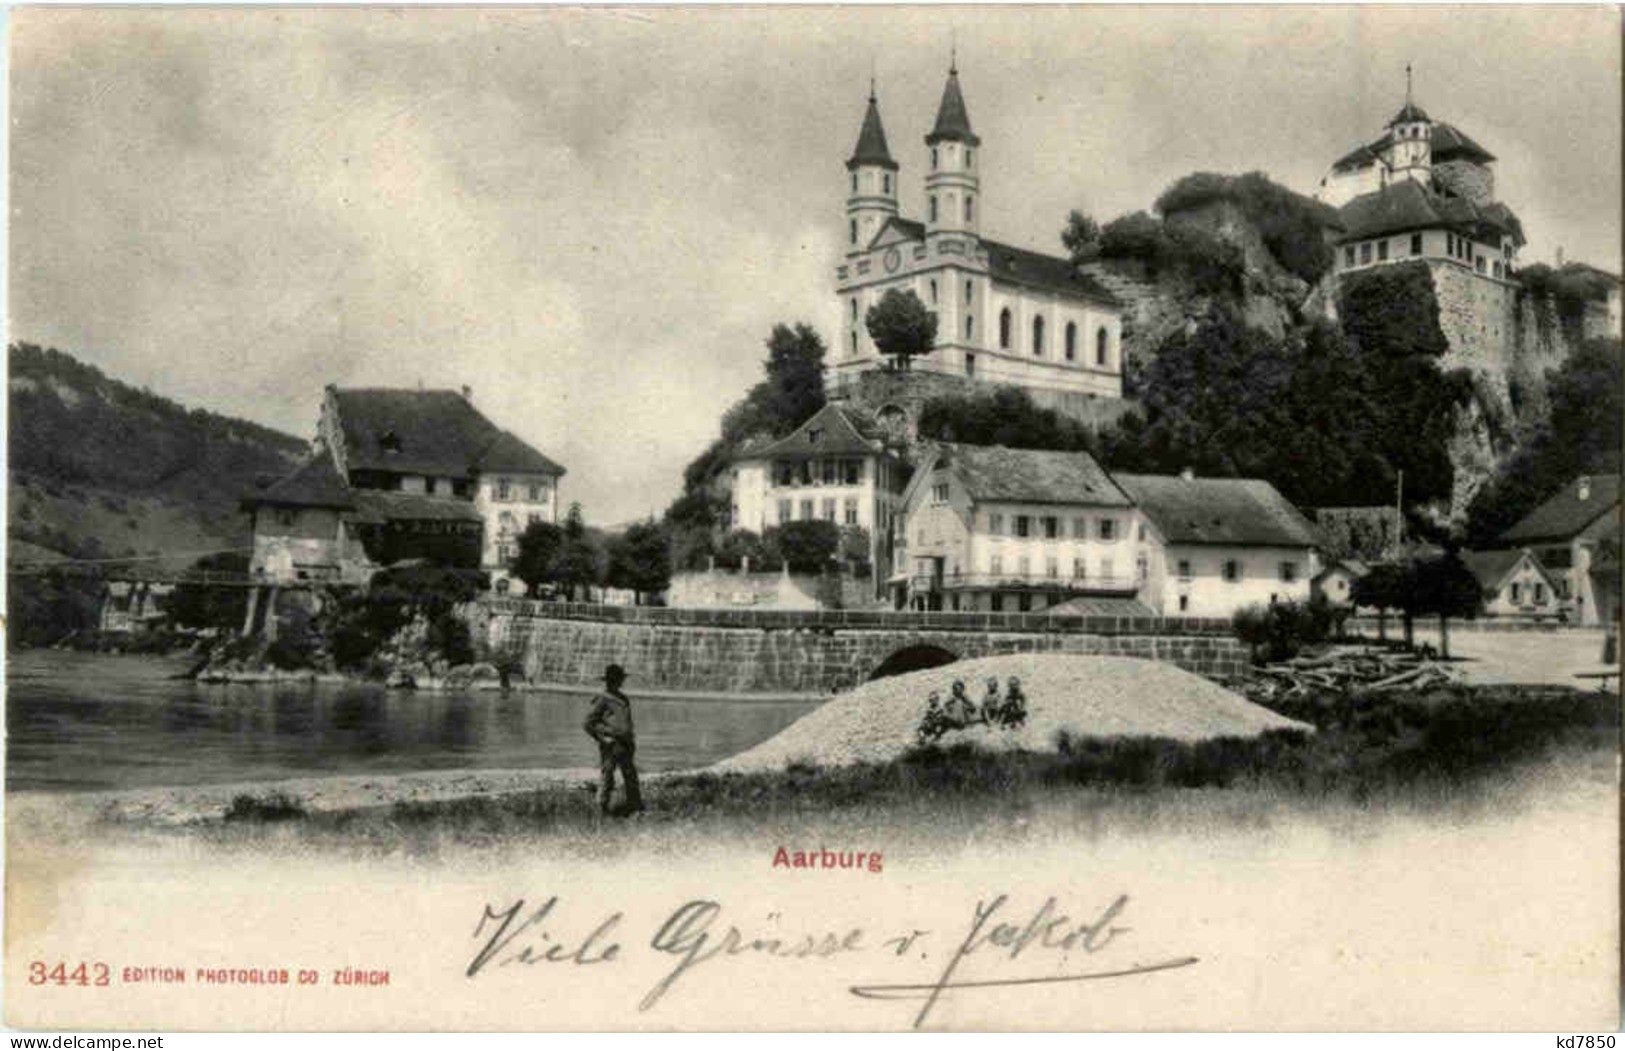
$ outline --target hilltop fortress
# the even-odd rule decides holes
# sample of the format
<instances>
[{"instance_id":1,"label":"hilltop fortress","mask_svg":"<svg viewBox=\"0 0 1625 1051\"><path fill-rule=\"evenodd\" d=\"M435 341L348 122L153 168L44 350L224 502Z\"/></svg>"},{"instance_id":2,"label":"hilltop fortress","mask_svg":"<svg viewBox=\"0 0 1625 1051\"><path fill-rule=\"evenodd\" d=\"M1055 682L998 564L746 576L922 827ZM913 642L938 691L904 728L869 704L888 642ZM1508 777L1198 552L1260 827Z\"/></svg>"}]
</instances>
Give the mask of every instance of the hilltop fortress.
<instances>
[{"instance_id":1,"label":"hilltop fortress","mask_svg":"<svg viewBox=\"0 0 1625 1051\"><path fill-rule=\"evenodd\" d=\"M1317 199L1338 209L1339 227L1329 233L1335 252L1333 267L1310 303L1335 320L1340 299L1359 283L1392 268L1407 267L1427 279L1397 284L1408 295L1432 295L1440 334L1448 347L1439 367L1468 370L1475 398L1461 421L1451 454L1456 473L1451 512L1461 513L1501 457L1520 440L1529 425L1546 416L1545 375L1583 339L1620 335L1618 276L1575 264L1555 272L1570 279L1566 285L1550 281L1550 268L1519 269L1518 254L1525 244L1524 230L1514 211L1495 196L1494 155L1452 124L1433 120L1413 99L1408 85L1405 103L1374 141L1359 146L1334 162L1317 189Z\"/></svg>"}]
</instances>

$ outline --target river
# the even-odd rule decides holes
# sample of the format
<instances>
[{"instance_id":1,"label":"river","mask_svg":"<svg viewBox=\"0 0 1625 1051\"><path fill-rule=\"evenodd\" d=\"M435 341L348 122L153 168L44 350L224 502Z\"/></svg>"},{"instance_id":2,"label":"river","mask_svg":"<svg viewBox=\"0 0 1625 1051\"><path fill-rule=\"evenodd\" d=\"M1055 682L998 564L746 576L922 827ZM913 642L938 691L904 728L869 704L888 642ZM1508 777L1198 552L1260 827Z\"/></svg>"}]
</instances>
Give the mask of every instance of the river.
<instances>
[{"instance_id":1,"label":"river","mask_svg":"<svg viewBox=\"0 0 1625 1051\"><path fill-rule=\"evenodd\" d=\"M212 685L171 679L187 662L161 658L34 650L8 656L6 790L78 791L209 784L325 775L390 774L446 769L558 769L596 766L596 747L580 729L590 699L586 695L547 691L424 692L389 690L370 685ZM817 705L817 700L769 701L719 697L692 699L640 698L635 683L629 683L638 735L639 768L660 771L706 764L751 747L773 735Z\"/></svg>"}]
</instances>

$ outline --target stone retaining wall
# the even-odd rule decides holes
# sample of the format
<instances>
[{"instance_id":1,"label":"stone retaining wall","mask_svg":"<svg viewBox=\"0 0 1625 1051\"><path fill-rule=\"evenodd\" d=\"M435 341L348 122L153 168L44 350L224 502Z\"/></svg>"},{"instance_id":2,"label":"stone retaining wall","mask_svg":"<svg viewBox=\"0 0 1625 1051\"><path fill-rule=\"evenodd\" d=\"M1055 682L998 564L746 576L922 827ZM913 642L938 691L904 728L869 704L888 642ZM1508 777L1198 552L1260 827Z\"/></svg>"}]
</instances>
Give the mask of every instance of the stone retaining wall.
<instances>
[{"instance_id":1,"label":"stone retaining wall","mask_svg":"<svg viewBox=\"0 0 1625 1051\"><path fill-rule=\"evenodd\" d=\"M898 650L915 646L935 646L963 658L1025 652L1123 655L1163 660L1200 674L1216 676L1239 673L1246 663L1246 650L1230 634L1196 630L1207 623L1193 618L1185 631L1151 618L1098 618L1094 631L1069 624L1086 618L1055 618L1074 630L911 624L909 615L846 614L790 615L784 626L766 627L694 622L696 612L741 615L732 611L647 610L643 613L684 614L686 622L625 622L609 617L563 616L543 603L484 603L477 612L476 636L496 651L518 654L529 680L576 684L596 684L608 662L626 666L636 687L730 693L830 693L865 682L879 665ZM861 626L828 622L837 617L895 616L896 625Z\"/></svg>"}]
</instances>

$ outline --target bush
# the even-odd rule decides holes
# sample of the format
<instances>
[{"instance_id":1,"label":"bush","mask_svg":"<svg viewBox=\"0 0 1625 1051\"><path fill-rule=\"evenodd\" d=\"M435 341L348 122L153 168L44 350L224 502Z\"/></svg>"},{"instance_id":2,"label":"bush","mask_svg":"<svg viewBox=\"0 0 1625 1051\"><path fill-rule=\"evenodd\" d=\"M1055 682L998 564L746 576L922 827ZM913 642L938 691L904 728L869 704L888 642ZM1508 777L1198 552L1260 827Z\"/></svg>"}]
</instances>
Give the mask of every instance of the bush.
<instances>
[{"instance_id":1,"label":"bush","mask_svg":"<svg viewBox=\"0 0 1625 1051\"><path fill-rule=\"evenodd\" d=\"M261 796L244 793L235 796L223 815L226 822L273 822L304 818L308 813L303 803L296 797L281 791L274 791Z\"/></svg>"},{"instance_id":2,"label":"bush","mask_svg":"<svg viewBox=\"0 0 1625 1051\"><path fill-rule=\"evenodd\" d=\"M1203 172L1186 176L1169 187L1157 200L1154 208L1165 217L1175 212L1195 209L1226 200L1239 208L1258 232L1261 241L1283 268L1313 285L1332 267L1333 253L1324 236L1324 230L1337 220L1334 209L1276 184L1259 171L1235 177Z\"/></svg>"},{"instance_id":3,"label":"bush","mask_svg":"<svg viewBox=\"0 0 1625 1051\"><path fill-rule=\"evenodd\" d=\"M430 647L437 652L452 666L471 664L475 658L470 631L465 621L452 612L445 612L433 618L430 623L427 641Z\"/></svg>"},{"instance_id":4,"label":"bush","mask_svg":"<svg viewBox=\"0 0 1625 1051\"><path fill-rule=\"evenodd\" d=\"M1237 638L1249 646L1254 662L1286 660L1296 656L1304 646L1325 641L1331 629L1332 617L1329 605L1323 599L1319 602L1276 601L1267 605L1253 604L1236 611L1232 618L1232 628Z\"/></svg>"}]
</instances>

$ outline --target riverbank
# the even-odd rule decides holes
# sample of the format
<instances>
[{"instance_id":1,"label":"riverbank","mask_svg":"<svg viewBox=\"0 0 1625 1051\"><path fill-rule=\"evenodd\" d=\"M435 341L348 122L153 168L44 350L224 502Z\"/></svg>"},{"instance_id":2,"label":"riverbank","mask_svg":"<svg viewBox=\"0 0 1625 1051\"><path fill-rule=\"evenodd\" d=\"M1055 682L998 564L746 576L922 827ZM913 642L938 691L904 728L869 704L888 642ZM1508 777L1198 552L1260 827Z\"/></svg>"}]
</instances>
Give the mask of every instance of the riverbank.
<instances>
[{"instance_id":1,"label":"riverbank","mask_svg":"<svg viewBox=\"0 0 1625 1051\"><path fill-rule=\"evenodd\" d=\"M1428 814L1476 811L1548 782L1617 787L1620 701L1616 695L1572 690L1457 687L1422 695L1366 697L1351 703L1302 702L1286 715L1315 724L1317 733L1271 732L1249 740L1087 739L1059 742L1051 752L992 752L964 743L915 749L890 762L824 767L799 762L778 770L741 773L714 768L656 774L645 779L649 812L636 821L604 821L593 806L594 771L449 771L388 777L351 777L70 796L18 793L8 797L12 834L68 842L87 836L175 835L216 845L427 854L470 846L508 849L540 844L592 850L604 845L788 836L800 830L889 829L888 835L996 837L1030 820L1131 825L1175 815L1180 823L1267 824L1284 814L1404 811Z\"/></svg>"}]
</instances>

